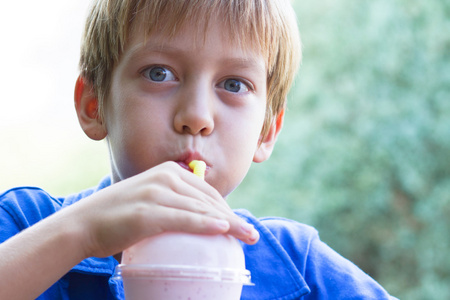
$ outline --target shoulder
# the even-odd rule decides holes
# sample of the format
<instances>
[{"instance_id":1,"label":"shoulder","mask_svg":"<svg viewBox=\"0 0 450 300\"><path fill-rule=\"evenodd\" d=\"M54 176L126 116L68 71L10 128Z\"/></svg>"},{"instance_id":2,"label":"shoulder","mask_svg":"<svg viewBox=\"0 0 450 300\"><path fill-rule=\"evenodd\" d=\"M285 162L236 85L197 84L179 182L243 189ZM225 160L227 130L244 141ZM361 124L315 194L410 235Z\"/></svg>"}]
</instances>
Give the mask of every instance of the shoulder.
<instances>
[{"instance_id":1,"label":"shoulder","mask_svg":"<svg viewBox=\"0 0 450 300\"><path fill-rule=\"evenodd\" d=\"M42 189L35 187L19 187L8 190L4 192L0 193L0 243L24 229L29 227L63 208L72 204L110 185L111 181L109 176L106 176L97 187L91 188L66 197L54 197Z\"/></svg>"},{"instance_id":2,"label":"shoulder","mask_svg":"<svg viewBox=\"0 0 450 300\"><path fill-rule=\"evenodd\" d=\"M314 227L292 220L280 217L263 217L258 219L261 223L265 226L276 236L282 239L288 238L289 239L296 239L300 238L308 240L318 238L318 231Z\"/></svg>"},{"instance_id":3,"label":"shoulder","mask_svg":"<svg viewBox=\"0 0 450 300\"><path fill-rule=\"evenodd\" d=\"M247 211L243 210L236 210L237 214L255 225L260 232L262 237L259 243L262 242L258 250L266 251L284 253L284 260L285 267L289 265L288 261L295 267L304 279L310 290L308 297L312 299L317 299L331 294L335 296L335 299L347 299L347 297L354 299L391 299L385 290L374 280L351 262L340 255L328 246L327 244L320 240L318 232L315 228L292 220L278 217L270 217L256 218Z\"/></svg>"},{"instance_id":4,"label":"shoulder","mask_svg":"<svg viewBox=\"0 0 450 300\"><path fill-rule=\"evenodd\" d=\"M284 264L292 269L297 269L303 277L307 275L308 269L308 263L311 256L316 254L311 252L322 251L316 247L317 243L320 239L317 230L311 226L292 220L280 217L268 217L256 218L249 212L245 210L237 210L235 213L253 224L260 233L261 238L257 245L258 251L266 253L264 257L270 257L271 253L276 253L283 260Z\"/></svg>"},{"instance_id":5,"label":"shoulder","mask_svg":"<svg viewBox=\"0 0 450 300\"><path fill-rule=\"evenodd\" d=\"M53 212L61 207L63 200L62 198L57 198L53 197L43 190L36 187L18 187L6 191L0 194L0 208L6 211L27 214L34 214L38 218Z\"/></svg>"},{"instance_id":6,"label":"shoulder","mask_svg":"<svg viewBox=\"0 0 450 300\"><path fill-rule=\"evenodd\" d=\"M18 187L6 191L0 194L0 226L2 229L0 236L0 242L6 239L24 229L36 223L40 220L59 210L62 204L62 199L53 197L43 190L35 187Z\"/></svg>"},{"instance_id":7,"label":"shoulder","mask_svg":"<svg viewBox=\"0 0 450 300\"><path fill-rule=\"evenodd\" d=\"M268 217L256 218L249 212L245 210L236 210L235 213L242 217L248 221L254 224L259 231L266 231L278 241L283 247L287 251L293 250L295 252L301 252L303 255L308 254L311 242L319 239L318 231L313 227L290 219L279 217Z\"/></svg>"}]
</instances>

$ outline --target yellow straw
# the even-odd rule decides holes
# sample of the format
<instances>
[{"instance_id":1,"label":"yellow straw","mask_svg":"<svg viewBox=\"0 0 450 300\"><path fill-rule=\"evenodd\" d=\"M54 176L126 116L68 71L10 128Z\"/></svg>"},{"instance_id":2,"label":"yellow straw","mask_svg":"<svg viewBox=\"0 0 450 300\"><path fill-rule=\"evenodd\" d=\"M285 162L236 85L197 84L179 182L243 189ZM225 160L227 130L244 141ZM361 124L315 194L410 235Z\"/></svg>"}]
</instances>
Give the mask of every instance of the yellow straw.
<instances>
[{"instance_id":1,"label":"yellow straw","mask_svg":"<svg viewBox=\"0 0 450 300\"><path fill-rule=\"evenodd\" d=\"M202 179L204 179L205 175L206 167L206 163L202 161L194 160L189 163L189 167L193 170L193 173Z\"/></svg>"}]
</instances>

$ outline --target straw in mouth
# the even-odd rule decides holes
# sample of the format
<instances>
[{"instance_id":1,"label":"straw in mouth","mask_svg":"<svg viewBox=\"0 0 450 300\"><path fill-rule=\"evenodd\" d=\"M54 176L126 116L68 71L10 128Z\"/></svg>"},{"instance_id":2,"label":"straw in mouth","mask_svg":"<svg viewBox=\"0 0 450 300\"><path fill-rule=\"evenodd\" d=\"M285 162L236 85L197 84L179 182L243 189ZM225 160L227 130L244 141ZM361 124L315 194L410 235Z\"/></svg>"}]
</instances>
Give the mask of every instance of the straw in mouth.
<instances>
[{"instance_id":1,"label":"straw in mouth","mask_svg":"<svg viewBox=\"0 0 450 300\"><path fill-rule=\"evenodd\" d=\"M192 169L194 174L203 179L204 179L205 175L206 167L206 163L203 161L198 160L194 160L189 163L189 167Z\"/></svg>"}]
</instances>

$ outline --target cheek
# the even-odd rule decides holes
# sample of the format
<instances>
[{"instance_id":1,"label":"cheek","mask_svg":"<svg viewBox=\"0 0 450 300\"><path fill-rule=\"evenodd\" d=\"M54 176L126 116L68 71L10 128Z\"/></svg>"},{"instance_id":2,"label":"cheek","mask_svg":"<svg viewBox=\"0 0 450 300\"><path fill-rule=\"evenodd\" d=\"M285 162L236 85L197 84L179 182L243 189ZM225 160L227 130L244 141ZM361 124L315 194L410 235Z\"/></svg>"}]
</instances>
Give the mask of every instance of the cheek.
<instances>
[{"instance_id":1,"label":"cheek","mask_svg":"<svg viewBox=\"0 0 450 300\"><path fill-rule=\"evenodd\" d=\"M114 172L120 179L124 179L142 172L146 170L154 164L154 155L157 151L151 147L161 140L160 132L160 128L155 128L155 124L158 124L158 120L153 119L148 116L143 109L138 109L131 106L120 106L120 104L113 109L110 109L106 118L108 134L108 142L110 150L112 167Z\"/></svg>"},{"instance_id":2,"label":"cheek","mask_svg":"<svg viewBox=\"0 0 450 300\"><path fill-rule=\"evenodd\" d=\"M255 118L249 121L239 122L230 122L229 132L230 134L227 139L223 139L222 142L223 146L229 150L228 160L229 167L235 170L229 174L234 177L238 177L239 182L243 179L251 165L255 153L258 146L258 144L262 127L263 119Z\"/></svg>"},{"instance_id":3,"label":"cheek","mask_svg":"<svg viewBox=\"0 0 450 300\"><path fill-rule=\"evenodd\" d=\"M112 167L119 176L121 180L138 174L158 164L158 156L159 151L152 147L155 143L156 138L149 137L146 132L139 130L133 130L129 131L123 128L122 133L116 134L110 139L109 144L112 163Z\"/></svg>"}]
</instances>

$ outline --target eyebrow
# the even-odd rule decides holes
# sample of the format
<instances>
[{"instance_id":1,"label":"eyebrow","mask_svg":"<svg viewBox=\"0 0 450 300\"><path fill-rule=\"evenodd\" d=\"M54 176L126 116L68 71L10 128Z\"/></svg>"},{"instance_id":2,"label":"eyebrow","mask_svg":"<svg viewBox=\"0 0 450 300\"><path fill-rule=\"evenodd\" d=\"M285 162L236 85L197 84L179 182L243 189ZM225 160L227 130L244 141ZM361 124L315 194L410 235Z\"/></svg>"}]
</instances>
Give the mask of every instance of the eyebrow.
<instances>
[{"instance_id":1,"label":"eyebrow","mask_svg":"<svg viewBox=\"0 0 450 300\"><path fill-rule=\"evenodd\" d=\"M147 53L159 53L163 54L170 53L174 54L181 53L185 53L184 49L165 44L159 44L157 45L149 43L144 43L142 42L129 49L129 52L127 56L132 57L130 58L143 56ZM222 63L225 64L243 69L250 69L255 68L261 72L266 73L265 64L261 64L258 60L253 58L253 57L229 57L224 59Z\"/></svg>"}]
</instances>

